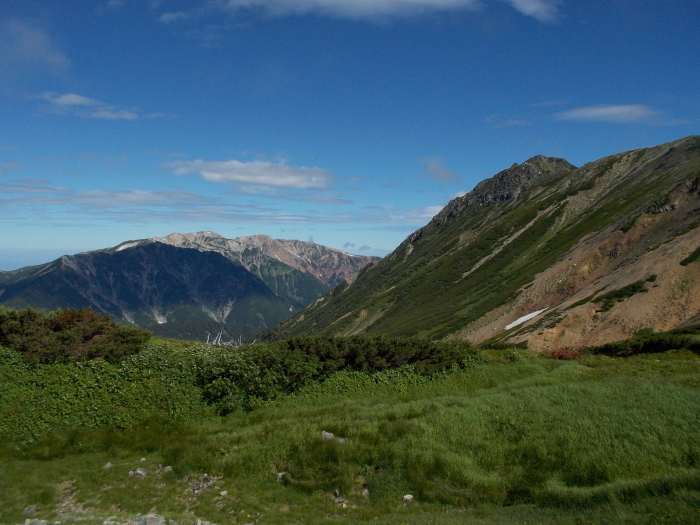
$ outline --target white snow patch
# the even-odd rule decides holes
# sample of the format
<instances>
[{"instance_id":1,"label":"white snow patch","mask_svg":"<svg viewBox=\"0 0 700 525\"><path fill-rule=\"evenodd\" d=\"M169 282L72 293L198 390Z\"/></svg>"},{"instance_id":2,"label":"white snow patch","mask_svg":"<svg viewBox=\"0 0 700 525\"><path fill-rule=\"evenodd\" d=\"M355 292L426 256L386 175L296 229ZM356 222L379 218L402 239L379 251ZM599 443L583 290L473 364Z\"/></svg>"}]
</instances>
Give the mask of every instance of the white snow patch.
<instances>
[{"instance_id":1,"label":"white snow patch","mask_svg":"<svg viewBox=\"0 0 700 525\"><path fill-rule=\"evenodd\" d=\"M121 251L137 245L139 243L137 242L129 242L131 243L126 243L117 248L116 252L117 251Z\"/></svg>"},{"instance_id":2,"label":"white snow patch","mask_svg":"<svg viewBox=\"0 0 700 525\"><path fill-rule=\"evenodd\" d=\"M505 330L507 330L522 324L538 315L549 308L544 308L544 309L536 311L526 315L507 325L506 324Z\"/></svg>"}]
</instances>

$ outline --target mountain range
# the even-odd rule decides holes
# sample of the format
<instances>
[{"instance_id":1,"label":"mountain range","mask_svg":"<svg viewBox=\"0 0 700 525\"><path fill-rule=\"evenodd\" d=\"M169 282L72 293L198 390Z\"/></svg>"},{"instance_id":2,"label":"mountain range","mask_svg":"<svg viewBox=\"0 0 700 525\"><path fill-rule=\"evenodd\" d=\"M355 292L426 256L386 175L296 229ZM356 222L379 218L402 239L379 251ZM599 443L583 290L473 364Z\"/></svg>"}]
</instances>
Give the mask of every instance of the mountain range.
<instances>
[{"instance_id":1,"label":"mountain range","mask_svg":"<svg viewBox=\"0 0 700 525\"><path fill-rule=\"evenodd\" d=\"M364 333L516 343L527 341L531 348L544 350L595 345L626 338L644 329L667 330L700 322L700 137L692 136L663 145L611 155L578 168L563 159L538 156L504 170L451 202L426 225L410 235L388 256L357 274L262 336L267 339L314 333L346 335Z\"/></svg>"},{"instance_id":2,"label":"mountain range","mask_svg":"<svg viewBox=\"0 0 700 525\"><path fill-rule=\"evenodd\" d=\"M27 306L43 309L90 307L115 319L145 327L159 335L200 340L223 329L226 337L249 337L280 322L379 258L354 255L308 242L292 240L276 240L264 235L227 239L211 231L186 234L174 233L164 237L129 241L111 248L62 257L50 263L0 273L0 304L19 308Z\"/></svg>"}]
</instances>

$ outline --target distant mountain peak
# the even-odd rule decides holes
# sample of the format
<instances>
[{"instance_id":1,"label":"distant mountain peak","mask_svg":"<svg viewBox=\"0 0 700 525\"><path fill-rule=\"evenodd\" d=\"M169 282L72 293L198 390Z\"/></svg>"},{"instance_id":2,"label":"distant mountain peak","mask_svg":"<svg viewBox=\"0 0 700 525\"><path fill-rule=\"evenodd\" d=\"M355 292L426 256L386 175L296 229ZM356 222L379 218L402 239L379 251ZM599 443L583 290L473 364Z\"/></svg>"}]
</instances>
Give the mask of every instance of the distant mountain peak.
<instances>
[{"instance_id":1,"label":"distant mountain peak","mask_svg":"<svg viewBox=\"0 0 700 525\"><path fill-rule=\"evenodd\" d=\"M208 332L226 327L232 337L249 336L282 320L358 272L378 258L350 255L335 249L303 241L276 240L265 234L228 239L212 231L201 231L194 233L174 233L161 237L128 241L111 248L64 257L43 265L0 274L2 303L18 307L57 308L90 307L128 322L140 324L162 335L201 338Z\"/></svg>"}]
</instances>

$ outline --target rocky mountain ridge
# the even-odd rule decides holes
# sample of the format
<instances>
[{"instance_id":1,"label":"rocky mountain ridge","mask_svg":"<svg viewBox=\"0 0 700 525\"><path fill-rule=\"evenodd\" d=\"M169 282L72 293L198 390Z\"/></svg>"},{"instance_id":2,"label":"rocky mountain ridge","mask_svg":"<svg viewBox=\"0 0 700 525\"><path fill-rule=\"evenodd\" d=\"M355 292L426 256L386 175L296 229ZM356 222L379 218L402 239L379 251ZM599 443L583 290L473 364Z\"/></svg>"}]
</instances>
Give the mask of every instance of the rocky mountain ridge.
<instances>
[{"instance_id":1,"label":"rocky mountain ridge","mask_svg":"<svg viewBox=\"0 0 700 525\"><path fill-rule=\"evenodd\" d=\"M48 264L7 272L0 278L0 303L15 307L31 306L44 309L89 307L125 322L138 324L162 335L195 338L205 337L207 333L224 329L230 337L247 337L273 326L327 291L335 284L377 258L350 255L338 250L300 241L278 241L266 236L227 239L212 232L199 232L125 242L112 248L62 257Z\"/></svg>"},{"instance_id":2,"label":"rocky mountain ridge","mask_svg":"<svg viewBox=\"0 0 700 525\"><path fill-rule=\"evenodd\" d=\"M450 202L430 223L410 235L394 252L265 335L272 338L301 333L385 333L393 335L421 335L434 338L465 338L478 343L486 340L527 341L533 348L543 349L598 344L627 337L644 328L665 330L700 320L700 272L695 263L682 264L700 245L700 137L694 136L663 145L613 155L577 168L563 160L539 156L512 167L477 185L471 192ZM618 296L609 310L603 311L604 295Z\"/></svg>"}]
</instances>

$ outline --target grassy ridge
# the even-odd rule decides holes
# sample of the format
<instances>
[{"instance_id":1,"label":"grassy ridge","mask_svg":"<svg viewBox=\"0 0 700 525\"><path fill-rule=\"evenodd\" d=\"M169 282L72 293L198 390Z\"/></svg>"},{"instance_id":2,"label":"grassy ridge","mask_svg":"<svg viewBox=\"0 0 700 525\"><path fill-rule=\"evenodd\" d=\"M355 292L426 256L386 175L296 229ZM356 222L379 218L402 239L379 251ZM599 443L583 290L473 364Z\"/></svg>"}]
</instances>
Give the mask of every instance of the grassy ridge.
<instances>
[{"instance_id":1,"label":"grassy ridge","mask_svg":"<svg viewBox=\"0 0 700 525\"><path fill-rule=\"evenodd\" d=\"M391 254L360 273L352 284L341 286L300 313L262 335L273 340L303 333L349 334L360 332L373 334L416 335L439 339L463 329L490 311L513 300L521 289L558 260L588 235L608 229L631 229L633 222L649 210L668 201L672 189L697 176L700 157L692 146L699 140L694 136L674 146L665 145L637 152L630 166L624 154L614 155L587 165L568 174L553 178L540 186L536 184L516 197L484 204L481 193L475 191L451 203L427 225L414 233ZM679 224L670 225L661 220L647 234L650 238L668 240L695 224L691 216L673 219ZM486 257L491 257L484 265L475 266ZM685 260L690 264L696 254Z\"/></svg>"}]
</instances>

